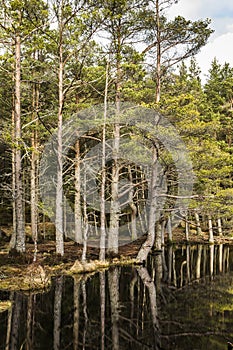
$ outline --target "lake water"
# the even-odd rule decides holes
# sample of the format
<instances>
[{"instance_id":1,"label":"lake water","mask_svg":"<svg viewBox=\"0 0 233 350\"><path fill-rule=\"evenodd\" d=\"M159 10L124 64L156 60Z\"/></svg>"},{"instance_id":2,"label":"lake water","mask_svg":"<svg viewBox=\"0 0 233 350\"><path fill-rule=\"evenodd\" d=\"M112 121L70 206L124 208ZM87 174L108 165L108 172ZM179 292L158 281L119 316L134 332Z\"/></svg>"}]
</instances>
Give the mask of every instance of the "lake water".
<instances>
[{"instance_id":1,"label":"lake water","mask_svg":"<svg viewBox=\"0 0 233 350\"><path fill-rule=\"evenodd\" d=\"M18 292L0 292L0 299L13 301L13 308L0 314L0 350L21 350L96 349L141 349L173 349L190 350L227 349L227 341L233 341L233 249L225 245L203 245L185 246L165 248L164 253L150 256L145 267L116 267L104 272L98 272L92 275L69 277L61 276L55 277L49 291L38 294Z\"/></svg>"}]
</instances>

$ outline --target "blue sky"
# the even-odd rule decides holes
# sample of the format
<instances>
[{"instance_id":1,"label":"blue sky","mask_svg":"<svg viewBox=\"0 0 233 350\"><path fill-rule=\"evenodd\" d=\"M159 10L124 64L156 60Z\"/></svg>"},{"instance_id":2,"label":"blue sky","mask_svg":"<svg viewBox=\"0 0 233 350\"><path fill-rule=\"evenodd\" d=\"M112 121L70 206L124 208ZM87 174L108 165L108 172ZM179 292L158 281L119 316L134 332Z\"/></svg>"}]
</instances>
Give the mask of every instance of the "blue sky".
<instances>
[{"instance_id":1,"label":"blue sky","mask_svg":"<svg viewBox=\"0 0 233 350\"><path fill-rule=\"evenodd\" d=\"M216 31L211 36L207 45L201 49L200 53L196 57L199 64L202 70L202 79L205 80L210 64L215 56L221 64L228 62L233 68L233 0L180 0L177 4L172 6L169 10L168 14L172 17L179 15L184 16L185 18L193 20L209 18L212 20L210 27Z\"/></svg>"}]
</instances>

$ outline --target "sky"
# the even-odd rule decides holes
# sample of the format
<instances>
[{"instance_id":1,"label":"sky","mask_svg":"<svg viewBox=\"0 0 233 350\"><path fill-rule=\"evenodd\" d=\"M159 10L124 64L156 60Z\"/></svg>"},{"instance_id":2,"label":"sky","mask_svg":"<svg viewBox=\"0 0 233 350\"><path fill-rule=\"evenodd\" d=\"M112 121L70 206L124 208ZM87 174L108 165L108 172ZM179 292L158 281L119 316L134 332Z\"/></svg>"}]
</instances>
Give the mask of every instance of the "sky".
<instances>
[{"instance_id":1,"label":"sky","mask_svg":"<svg viewBox=\"0 0 233 350\"><path fill-rule=\"evenodd\" d=\"M212 20L210 26L215 32L210 37L206 46L202 48L200 52L196 56L197 61L202 71L202 80L205 81L212 61L215 56L220 64L229 63L233 68L233 0L181 0L169 9L168 14L171 18L175 16L180 15L188 19L195 20L209 18Z\"/></svg>"}]
</instances>

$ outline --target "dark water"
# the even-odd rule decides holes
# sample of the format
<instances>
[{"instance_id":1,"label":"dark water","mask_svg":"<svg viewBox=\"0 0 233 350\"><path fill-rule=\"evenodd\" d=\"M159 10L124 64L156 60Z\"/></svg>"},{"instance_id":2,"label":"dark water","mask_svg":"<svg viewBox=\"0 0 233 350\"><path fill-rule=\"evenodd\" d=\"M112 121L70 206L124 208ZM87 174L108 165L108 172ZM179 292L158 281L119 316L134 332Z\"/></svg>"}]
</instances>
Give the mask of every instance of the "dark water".
<instances>
[{"instance_id":1,"label":"dark water","mask_svg":"<svg viewBox=\"0 0 233 350\"><path fill-rule=\"evenodd\" d=\"M145 267L114 268L104 272L99 272L89 276L66 277L62 276L55 278L51 288L48 292L40 294L27 294L20 292L0 292L1 300L11 299L13 303L13 309L0 314L0 349L8 350L67 349L173 349L192 350L227 349L227 341L233 341L233 249L228 246L221 245L215 246L198 246L169 247L160 255L151 255Z\"/></svg>"}]
</instances>

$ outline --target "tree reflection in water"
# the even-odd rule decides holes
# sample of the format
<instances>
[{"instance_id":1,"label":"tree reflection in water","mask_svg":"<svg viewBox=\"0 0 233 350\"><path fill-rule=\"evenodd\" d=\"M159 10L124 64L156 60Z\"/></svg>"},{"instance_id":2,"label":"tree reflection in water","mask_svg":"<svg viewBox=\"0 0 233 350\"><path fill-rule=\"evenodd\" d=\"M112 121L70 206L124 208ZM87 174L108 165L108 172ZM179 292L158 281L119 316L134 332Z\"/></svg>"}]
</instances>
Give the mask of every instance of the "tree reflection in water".
<instances>
[{"instance_id":1,"label":"tree reflection in water","mask_svg":"<svg viewBox=\"0 0 233 350\"><path fill-rule=\"evenodd\" d=\"M233 342L233 288L233 250L227 245L195 245L186 245L177 248L170 246L158 254L151 254L145 267L117 267L91 275L68 277L61 276L55 279L50 291L42 294L24 294L20 292L0 292L0 300L9 299L13 301L12 309L0 314L0 350L75 349L113 349L117 350L126 349L174 349L227 349L227 341Z\"/></svg>"}]
</instances>

